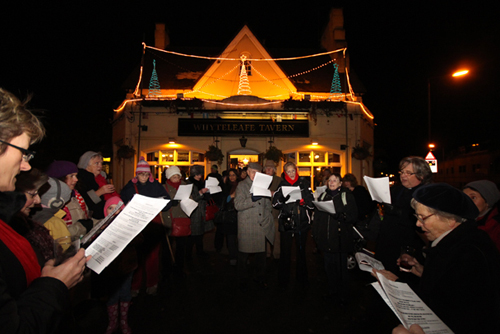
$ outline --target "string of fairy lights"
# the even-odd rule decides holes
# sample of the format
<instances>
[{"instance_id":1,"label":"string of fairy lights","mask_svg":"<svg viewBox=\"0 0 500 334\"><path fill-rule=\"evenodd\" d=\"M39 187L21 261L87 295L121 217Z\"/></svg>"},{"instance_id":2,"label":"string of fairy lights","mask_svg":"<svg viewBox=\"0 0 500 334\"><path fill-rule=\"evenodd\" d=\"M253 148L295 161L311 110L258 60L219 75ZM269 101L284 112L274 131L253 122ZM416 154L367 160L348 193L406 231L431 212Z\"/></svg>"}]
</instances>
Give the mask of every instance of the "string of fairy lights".
<instances>
[{"instance_id":1,"label":"string of fairy lights","mask_svg":"<svg viewBox=\"0 0 500 334\"><path fill-rule=\"evenodd\" d=\"M238 63L221 76L217 76L205 75L206 80L201 87L190 91L183 92L184 96L203 94L211 97L215 99L224 99L230 97L224 95L207 92L206 88L220 81L238 82L238 95L251 95L251 89L246 68L246 64L252 64L252 72L254 72L262 78L261 80L252 78L252 83L263 82L267 82L281 90L285 91L285 93L276 95L262 97L268 99L280 98L284 100L284 96L304 98L306 94L294 92L289 88L278 85L276 81L283 82L283 79L292 79L313 72L333 63L334 71L329 97L322 96L309 95L311 99L326 100L340 100L342 96L340 81L336 59L332 59L324 63L304 71L283 77L274 79L270 79L257 70L252 62L267 62L290 61L323 56L342 52L345 58L346 48L314 54L293 57L277 58L247 58L247 56L242 56L238 58L202 56L182 53L160 49L150 46L143 43L144 52L147 48L160 52L159 58L181 69L181 67L161 57L161 52L178 56L202 59L220 62L225 61L237 61ZM156 71L156 64L154 59L154 66L148 96L150 98L176 98L176 95L162 95ZM140 96L141 85L144 69L141 65L139 79L133 96ZM351 97L355 96L354 95L347 69L345 68L348 90ZM202 99L204 102L230 106L233 104L224 102ZM226 78L240 68L237 80ZM369 118L374 118L365 108L361 108ZM122 110L128 101L125 101L116 111ZM268 104L280 103L280 101L272 101ZM267 103L258 103L258 105L264 105ZM257 104L249 104L250 107ZM182 68L188 72L190 70ZM241 106L241 104L234 104Z\"/></svg>"}]
</instances>

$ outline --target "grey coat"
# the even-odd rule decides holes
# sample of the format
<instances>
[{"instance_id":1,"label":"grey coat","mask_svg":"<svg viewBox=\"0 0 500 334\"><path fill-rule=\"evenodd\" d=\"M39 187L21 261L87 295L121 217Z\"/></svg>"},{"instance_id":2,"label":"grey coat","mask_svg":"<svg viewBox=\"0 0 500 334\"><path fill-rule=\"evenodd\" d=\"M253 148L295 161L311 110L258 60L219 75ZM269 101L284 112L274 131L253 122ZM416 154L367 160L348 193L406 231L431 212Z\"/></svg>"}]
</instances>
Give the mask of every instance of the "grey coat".
<instances>
[{"instance_id":1,"label":"grey coat","mask_svg":"<svg viewBox=\"0 0 500 334\"><path fill-rule=\"evenodd\" d=\"M248 176L247 178L240 182L237 187L234 202L235 207L238 212L238 248L240 252L249 253L266 252L266 239L273 243L275 234L273 218L271 213L272 207L270 198L262 198L257 201L253 202L251 196L250 190L252 182Z\"/></svg>"}]
</instances>

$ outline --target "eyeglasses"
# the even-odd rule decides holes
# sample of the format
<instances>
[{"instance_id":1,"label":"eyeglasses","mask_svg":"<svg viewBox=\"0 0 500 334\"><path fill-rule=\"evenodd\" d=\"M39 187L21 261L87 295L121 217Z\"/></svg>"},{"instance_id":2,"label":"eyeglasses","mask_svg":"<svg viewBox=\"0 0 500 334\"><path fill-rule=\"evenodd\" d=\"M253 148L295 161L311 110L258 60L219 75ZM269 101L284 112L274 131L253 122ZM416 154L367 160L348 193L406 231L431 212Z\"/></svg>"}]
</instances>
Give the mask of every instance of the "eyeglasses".
<instances>
[{"instance_id":1,"label":"eyeglasses","mask_svg":"<svg viewBox=\"0 0 500 334\"><path fill-rule=\"evenodd\" d=\"M23 161L28 162L32 159L33 159L36 153L35 151L31 151L17 146L5 141L1 140L0 141L0 142L7 145L17 149L23 154L22 157Z\"/></svg>"},{"instance_id":2,"label":"eyeglasses","mask_svg":"<svg viewBox=\"0 0 500 334\"><path fill-rule=\"evenodd\" d=\"M415 172L401 171L397 172L401 175L405 175L410 176L416 174Z\"/></svg>"},{"instance_id":3,"label":"eyeglasses","mask_svg":"<svg viewBox=\"0 0 500 334\"><path fill-rule=\"evenodd\" d=\"M33 198L37 196L38 195L38 191L33 191L35 192L26 192L27 194L31 196L31 198Z\"/></svg>"},{"instance_id":4,"label":"eyeglasses","mask_svg":"<svg viewBox=\"0 0 500 334\"><path fill-rule=\"evenodd\" d=\"M418 214L414 214L414 215L417 219L419 221L424 224L426 219L430 218L432 216L436 214L431 214L425 217L420 217L422 216Z\"/></svg>"}]
</instances>

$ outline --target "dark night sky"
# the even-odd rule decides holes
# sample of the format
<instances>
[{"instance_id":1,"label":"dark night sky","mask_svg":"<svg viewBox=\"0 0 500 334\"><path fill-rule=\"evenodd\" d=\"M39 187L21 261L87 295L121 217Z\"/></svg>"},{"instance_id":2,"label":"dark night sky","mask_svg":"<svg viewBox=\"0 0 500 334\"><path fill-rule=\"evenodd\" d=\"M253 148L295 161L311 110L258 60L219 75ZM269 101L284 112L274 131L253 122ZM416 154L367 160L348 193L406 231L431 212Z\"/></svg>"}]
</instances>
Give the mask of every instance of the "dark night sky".
<instances>
[{"instance_id":1,"label":"dark night sky","mask_svg":"<svg viewBox=\"0 0 500 334\"><path fill-rule=\"evenodd\" d=\"M192 2L144 1L118 6L92 2L33 5L15 4L13 9L2 10L0 49L0 86L22 97L33 92L31 107L44 110L49 135L38 148L47 159L53 158L75 160L86 150L103 150L110 142L112 108L123 98L122 83L140 59L142 38L151 46L155 21L166 22L172 46L210 46L225 47L246 23L257 37L269 48L317 48L331 7L344 7L345 28L352 71L356 72L366 88L364 102L376 117L376 149L387 154L392 161L397 161L405 155L425 155L427 142L427 78L431 77L432 134L438 146L448 151L458 146L493 138L498 125L494 100L500 81L499 55L500 25L495 15L498 11L485 5L455 2L453 7L420 2L397 2L392 6L378 4L374 1L355 1L343 2L311 0L300 6L269 4L275 2L229 2L196 4ZM464 64L472 70L471 74L458 82L446 76ZM38 164L44 165L44 158L37 157Z\"/></svg>"}]
</instances>

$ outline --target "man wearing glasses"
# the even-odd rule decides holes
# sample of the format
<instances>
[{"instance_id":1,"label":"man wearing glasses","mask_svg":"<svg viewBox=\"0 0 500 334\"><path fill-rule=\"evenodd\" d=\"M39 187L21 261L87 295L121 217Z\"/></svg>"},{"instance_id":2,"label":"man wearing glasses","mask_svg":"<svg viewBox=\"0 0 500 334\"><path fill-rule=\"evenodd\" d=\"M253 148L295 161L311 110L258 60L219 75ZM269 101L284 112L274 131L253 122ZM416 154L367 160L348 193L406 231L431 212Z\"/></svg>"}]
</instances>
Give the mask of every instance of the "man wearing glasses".
<instances>
[{"instance_id":1,"label":"man wearing glasses","mask_svg":"<svg viewBox=\"0 0 500 334\"><path fill-rule=\"evenodd\" d=\"M384 204L384 217L381 223L376 248L376 256L384 265L386 269L394 272L398 272L399 268L396 262L400 255L402 246L410 246L420 251L424 245L421 235L421 231L416 229L416 222L415 213L410 204L414 191L423 185L431 183L432 179L432 173L428 164L424 159L420 157L411 156L402 159L399 164L401 185L396 185L391 188L391 194L392 204ZM403 275L400 277L412 279L411 275Z\"/></svg>"}]
</instances>

